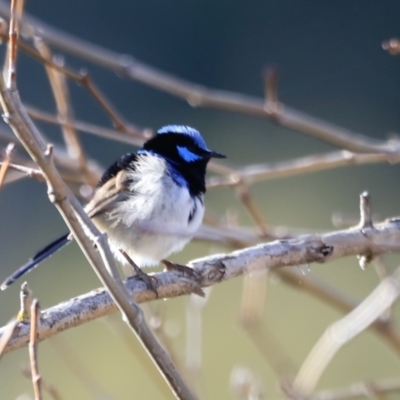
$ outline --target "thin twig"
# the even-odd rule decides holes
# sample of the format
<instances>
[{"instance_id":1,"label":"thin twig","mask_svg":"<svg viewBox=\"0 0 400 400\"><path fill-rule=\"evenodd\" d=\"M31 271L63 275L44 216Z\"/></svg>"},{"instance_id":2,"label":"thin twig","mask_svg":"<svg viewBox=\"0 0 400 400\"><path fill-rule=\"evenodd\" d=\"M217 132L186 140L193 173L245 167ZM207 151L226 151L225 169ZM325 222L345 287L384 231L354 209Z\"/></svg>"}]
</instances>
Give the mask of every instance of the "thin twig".
<instances>
[{"instance_id":1,"label":"thin twig","mask_svg":"<svg viewBox=\"0 0 400 400\"><path fill-rule=\"evenodd\" d=\"M29 349L30 361L32 380L34 390L35 400L42 400L42 386L41 377L39 373L37 355L37 335L38 327L40 320L40 308L38 300L34 299L31 306L30 334Z\"/></svg>"},{"instance_id":2,"label":"thin twig","mask_svg":"<svg viewBox=\"0 0 400 400\"><path fill-rule=\"evenodd\" d=\"M362 332L384 313L394 302L400 294L400 266L392 275L384 279L358 307L341 319L330 326L324 333L315 345L304 362L293 384L294 391L301 396L306 396L311 394L327 366L338 351L348 342Z\"/></svg>"},{"instance_id":3,"label":"thin twig","mask_svg":"<svg viewBox=\"0 0 400 400\"><path fill-rule=\"evenodd\" d=\"M399 147L393 142L387 142L387 146L391 148L390 150L378 150L377 148L372 149L371 152L377 152L383 151L384 154L379 155L382 156L376 159L371 155L367 155L370 157L362 158L358 160L352 160L352 154L346 154L346 157L342 161L343 165L347 165L355 163L361 163L380 162L387 161L392 162L388 158L388 154L391 158L394 155L398 155L399 151L393 149ZM366 152L370 151L361 144L362 149L355 147L354 151ZM379 142L375 142L367 144L370 146L377 147ZM120 59L114 56L113 63L118 63ZM105 57L109 56L110 58L112 56L108 53L104 54L104 51L101 55ZM79 76L74 75L73 77L69 76L77 81L79 80ZM86 55L84 50L83 52L78 54L84 58ZM0 2L0 10L2 13L2 5ZM344 145L343 147L351 149L350 147ZM343 134L352 134L347 131ZM322 169L326 169L327 168L321 165ZM75 45L79 48L79 43ZM44 62L47 60L42 60L40 61ZM139 64L143 67L145 65ZM70 47L73 47L72 43ZM91 45L86 45L89 47ZM153 72L155 70L150 70ZM44 36L47 37L47 34ZM317 170L319 169L317 166Z\"/></svg>"},{"instance_id":4,"label":"thin twig","mask_svg":"<svg viewBox=\"0 0 400 400\"><path fill-rule=\"evenodd\" d=\"M54 385L50 384L48 384L42 377L41 380L41 386L44 392L47 392L52 399L55 400L61 400L62 398L57 389ZM26 367L22 367L22 375L26 378L30 380L32 379L32 374L30 368Z\"/></svg>"},{"instance_id":5,"label":"thin twig","mask_svg":"<svg viewBox=\"0 0 400 400\"><path fill-rule=\"evenodd\" d=\"M7 49L6 65L4 70L7 82L7 86L12 90L15 90L16 86L16 70L17 52L18 30L18 26L19 18L21 14L18 15L18 10L22 10L18 3L23 3L18 0L11 0L11 7L9 29L9 45Z\"/></svg>"},{"instance_id":6,"label":"thin twig","mask_svg":"<svg viewBox=\"0 0 400 400\"><path fill-rule=\"evenodd\" d=\"M2 356L4 351L4 350L15 333L18 326L18 319L14 318L1 330L3 330L2 334L0 338L0 360Z\"/></svg>"},{"instance_id":7,"label":"thin twig","mask_svg":"<svg viewBox=\"0 0 400 400\"><path fill-rule=\"evenodd\" d=\"M64 126L68 128L72 128L84 133L88 133L100 137L136 146L140 146L144 143L144 139L124 134L119 131L102 127L100 126L85 122L76 120L65 121L61 121L56 116L38 109L36 107L25 105L25 107L30 117L35 120L60 126Z\"/></svg>"},{"instance_id":8,"label":"thin twig","mask_svg":"<svg viewBox=\"0 0 400 400\"><path fill-rule=\"evenodd\" d=\"M265 101L259 98L220 90L212 89L184 80L163 72L145 64L130 56L117 53L66 34L31 17L25 17L22 21L25 35L33 37L40 35L48 44L114 71L120 75L140 82L185 100L194 107L208 107L222 109L252 115L258 117L269 119L278 124L314 137L350 151L364 153L373 153L400 154L400 144L396 141L384 141L373 139L300 112L282 104L278 112L271 116L265 109ZM0 2L0 12L4 17L10 13L4 2Z\"/></svg>"},{"instance_id":9,"label":"thin twig","mask_svg":"<svg viewBox=\"0 0 400 400\"><path fill-rule=\"evenodd\" d=\"M53 153L54 161L57 166L70 170L70 171L79 172L79 167L76 162L76 161L72 159L64 149L59 146L53 146ZM15 140L15 136L10 133L4 129L0 125L0 140L6 141ZM102 173L103 169L95 160L87 158L88 160L88 167L96 173ZM22 147L24 146L19 142L17 142L16 145Z\"/></svg>"},{"instance_id":10,"label":"thin twig","mask_svg":"<svg viewBox=\"0 0 400 400\"><path fill-rule=\"evenodd\" d=\"M8 165L8 169L19 172L27 177L36 179L43 182L45 179L42 172L38 169L31 168L23 165L19 165L11 163ZM64 181L74 183L80 183L80 184L84 183L83 177L76 174L73 175L66 173L61 173L60 175ZM0 166L2 166L4 162L0 162Z\"/></svg>"},{"instance_id":11,"label":"thin twig","mask_svg":"<svg viewBox=\"0 0 400 400\"><path fill-rule=\"evenodd\" d=\"M268 68L265 72L265 110L268 115L270 115L271 119L279 117L280 106L278 100L278 71L274 68Z\"/></svg>"},{"instance_id":12,"label":"thin twig","mask_svg":"<svg viewBox=\"0 0 400 400\"><path fill-rule=\"evenodd\" d=\"M149 138L147 130L141 132L138 128L128 124L123 119L101 91L93 82L89 75L85 70L80 73L80 84L87 89L87 90L97 101L103 109L113 122L115 129L118 131L126 133L130 135L142 138Z\"/></svg>"},{"instance_id":13,"label":"thin twig","mask_svg":"<svg viewBox=\"0 0 400 400\"><path fill-rule=\"evenodd\" d=\"M383 154L355 154L345 150L303 157L287 161L283 161L275 163L270 163L251 165L236 170L227 176L222 176L212 177L207 180L207 188L234 186L238 184L242 178L249 185L257 182L304 174L317 172L341 167L380 163L398 163L400 158L390 156Z\"/></svg>"},{"instance_id":14,"label":"thin twig","mask_svg":"<svg viewBox=\"0 0 400 400\"><path fill-rule=\"evenodd\" d=\"M51 58L43 57L40 53L21 41L16 40L17 47L32 57L46 65L62 73L70 79L81 85L92 94L95 99L104 110L118 126L118 131L140 138L149 138L153 135L149 129L141 129L133 124L124 122L122 118L118 114L97 87L96 88L89 78L87 72L79 73L56 63ZM9 41L9 35L0 31L0 36L2 40ZM36 35L33 39L37 39ZM6 64L7 67L8 62Z\"/></svg>"},{"instance_id":15,"label":"thin twig","mask_svg":"<svg viewBox=\"0 0 400 400\"><path fill-rule=\"evenodd\" d=\"M64 121L68 124L72 119L72 112L69 99L68 87L65 80L65 76L60 72L48 65L45 65L48 77L56 103L59 121ZM65 125L62 125L63 137L69 154L77 163L88 184L92 186L96 185L100 177L98 174L94 174L88 167L86 158L79 139L73 127ZM34 42L37 49L44 58L51 59L53 58L49 48L45 45L43 41L37 38ZM57 64L63 66L63 62L59 59L53 61Z\"/></svg>"}]
</instances>

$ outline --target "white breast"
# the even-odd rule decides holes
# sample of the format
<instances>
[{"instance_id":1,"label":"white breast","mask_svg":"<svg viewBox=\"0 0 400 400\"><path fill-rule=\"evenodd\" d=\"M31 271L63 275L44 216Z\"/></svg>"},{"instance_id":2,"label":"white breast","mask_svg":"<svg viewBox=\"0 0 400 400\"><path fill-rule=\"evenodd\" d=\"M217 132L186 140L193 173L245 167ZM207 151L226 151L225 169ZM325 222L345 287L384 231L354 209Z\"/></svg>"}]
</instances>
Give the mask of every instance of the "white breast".
<instances>
[{"instance_id":1,"label":"white breast","mask_svg":"<svg viewBox=\"0 0 400 400\"><path fill-rule=\"evenodd\" d=\"M120 258L119 249L124 250L138 266L156 264L162 259L168 257L171 253L179 251L191 240L194 234L200 226L204 215L203 197L199 198L192 198L187 188L176 184L167 171L166 161L159 157L147 157L141 158L135 171L130 172L129 177L132 181L130 188L132 194L130 198L119 205L116 210L102 217L98 224L100 229L107 231L111 247L116 256Z\"/></svg>"}]
</instances>

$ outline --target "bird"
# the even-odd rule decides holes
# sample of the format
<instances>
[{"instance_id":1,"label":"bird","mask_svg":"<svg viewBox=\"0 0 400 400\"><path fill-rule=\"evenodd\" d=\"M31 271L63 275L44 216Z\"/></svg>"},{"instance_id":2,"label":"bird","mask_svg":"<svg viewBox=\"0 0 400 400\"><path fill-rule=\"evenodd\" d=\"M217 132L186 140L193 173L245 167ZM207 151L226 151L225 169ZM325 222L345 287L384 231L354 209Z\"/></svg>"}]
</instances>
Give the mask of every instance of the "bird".
<instances>
[{"instance_id":1,"label":"bird","mask_svg":"<svg viewBox=\"0 0 400 400\"><path fill-rule=\"evenodd\" d=\"M206 191L205 178L207 165L211 158L225 158L224 155L209 149L199 131L186 125L168 125L163 127L136 152L127 153L121 157L108 168L100 178L92 198L84 209L100 232L107 234L109 245L114 257L121 262L132 266L137 277L145 282L150 289L154 290L151 278L141 270L144 267L156 265L161 262L168 268L183 267L168 261L167 257L171 254L180 251L192 238L201 225L205 210L204 199ZM3 282L0 288L4 290L19 278L29 272L46 259L72 241L72 235L67 233L44 248Z\"/></svg>"}]
</instances>

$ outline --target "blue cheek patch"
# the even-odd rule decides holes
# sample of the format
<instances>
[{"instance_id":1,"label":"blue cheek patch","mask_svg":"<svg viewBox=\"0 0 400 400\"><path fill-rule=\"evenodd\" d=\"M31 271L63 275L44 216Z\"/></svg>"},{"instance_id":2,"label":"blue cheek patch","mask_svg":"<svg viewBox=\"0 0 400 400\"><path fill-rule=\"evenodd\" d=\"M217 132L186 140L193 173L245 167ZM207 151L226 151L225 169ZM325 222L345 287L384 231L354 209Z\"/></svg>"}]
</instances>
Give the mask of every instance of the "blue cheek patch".
<instances>
[{"instance_id":1,"label":"blue cheek patch","mask_svg":"<svg viewBox=\"0 0 400 400\"><path fill-rule=\"evenodd\" d=\"M191 162L196 161L201 159L202 157L193 153L186 148L187 147L177 146L178 153L182 159L186 161L187 162Z\"/></svg>"}]
</instances>

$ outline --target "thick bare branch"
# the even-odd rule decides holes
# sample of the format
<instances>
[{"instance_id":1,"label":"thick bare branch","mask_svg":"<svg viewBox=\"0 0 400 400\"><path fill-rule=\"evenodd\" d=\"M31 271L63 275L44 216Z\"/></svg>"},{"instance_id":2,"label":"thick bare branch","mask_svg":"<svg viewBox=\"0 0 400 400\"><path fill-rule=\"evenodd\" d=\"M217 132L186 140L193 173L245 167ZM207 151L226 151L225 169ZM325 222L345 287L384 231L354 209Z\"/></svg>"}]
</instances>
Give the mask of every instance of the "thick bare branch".
<instances>
[{"instance_id":1,"label":"thick bare branch","mask_svg":"<svg viewBox=\"0 0 400 400\"><path fill-rule=\"evenodd\" d=\"M400 219L392 219L376 225L374 229L366 230L355 228L319 235L307 235L294 239L266 243L225 254L216 255L195 260L189 263L194 270L198 278L198 284L203 287L215 284L255 270L287 267L300 265L313 262L324 262L347 256L355 256L368 250L375 254L381 254L391 251L400 251ZM103 288L94 291L62 303L42 312L42 323L38 334L39 341L52 336L63 330L73 327L116 311L116 307L107 293ZM169 298L192 293L195 283L175 270L156 274L157 280L156 288L160 298ZM154 292L148 290L144 283L133 278L128 278L126 286L130 293L138 303L154 300L155 296ZM400 336L388 323L377 320L373 326L399 354L400 352ZM27 344L27 330L25 324L19 324L16 336L10 342L5 351L10 351ZM338 300L336 295L330 290L329 297L334 305L345 311L352 306L351 301L344 299ZM322 299L323 294L320 286L320 292L315 288ZM5 331L1 328L0 335Z\"/></svg>"}]
</instances>

